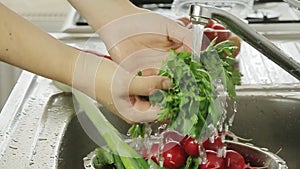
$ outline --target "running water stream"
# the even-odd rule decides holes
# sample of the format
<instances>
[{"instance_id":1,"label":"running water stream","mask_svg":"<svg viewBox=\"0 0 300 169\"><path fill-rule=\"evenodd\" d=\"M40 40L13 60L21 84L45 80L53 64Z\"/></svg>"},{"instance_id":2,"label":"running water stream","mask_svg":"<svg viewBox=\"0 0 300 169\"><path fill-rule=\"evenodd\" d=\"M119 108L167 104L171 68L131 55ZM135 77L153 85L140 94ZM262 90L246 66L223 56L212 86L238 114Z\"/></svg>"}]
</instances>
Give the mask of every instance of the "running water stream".
<instances>
[{"instance_id":1,"label":"running water stream","mask_svg":"<svg viewBox=\"0 0 300 169\"><path fill-rule=\"evenodd\" d=\"M216 111L215 112L219 119L217 124L213 124L213 122L209 116L206 120L207 124L207 128L204 128L203 134L201 137L201 139L208 137L213 144L215 138L219 137L219 133L223 133L221 136L223 143L225 140L226 133L229 133L229 129L232 124L237 110L236 107L236 102L234 99L232 105L230 105L228 103L230 99L225 87L226 79L222 75L223 69L222 65L221 60L218 55L213 55L208 57L215 57L218 63L216 65L208 66L205 64L210 64L213 62L206 61L201 56L201 52L204 33L204 26L200 24L193 24L193 41L192 58L198 62L202 62L207 67L213 67L213 69L207 69L208 73L213 74L217 74L217 76L212 76L212 82L214 86L214 103L213 107ZM223 147L218 150L218 156L223 157L226 155L226 147ZM233 107L229 115L228 108L229 106ZM203 161L205 164L205 154L204 152Z\"/></svg>"},{"instance_id":2,"label":"running water stream","mask_svg":"<svg viewBox=\"0 0 300 169\"><path fill-rule=\"evenodd\" d=\"M204 31L204 26L200 24L193 24L193 28L192 29L193 35L192 39L193 43L192 42L193 47L192 52L192 58L197 61L199 62L200 60L200 55L202 44L203 37Z\"/></svg>"},{"instance_id":3,"label":"running water stream","mask_svg":"<svg viewBox=\"0 0 300 169\"><path fill-rule=\"evenodd\" d=\"M217 65L207 66L211 69L207 69L208 73L212 75L211 79L214 87L213 93L214 97L213 109L215 109L214 113L215 112L218 119L218 123L214 124L213 117L208 116L206 120L206 126L208 127L203 128L201 138L196 139L201 140L208 138L213 143L217 137L220 137L218 133L228 133L229 129L232 124L235 115L236 109L236 104L234 100L232 105L228 105L229 97L224 84L226 82L222 73L224 71L222 65L221 60L218 55L212 54L205 58L201 56L202 43L204 34L204 26L200 24L194 24L192 31L193 35L192 52L192 59L198 62L201 62L205 64L215 64ZM142 148L147 148L148 159L152 159L151 158L150 148L153 144L157 144L159 146L157 151L161 151L164 144L162 140L162 133L167 130L167 126L164 124L158 127L157 131L152 130L152 125L147 123L145 125L145 138L143 139ZM202 159L202 163L205 163L206 159L206 154L204 149L200 146L199 148L200 156ZM156 152L156 158L161 166L163 166L163 159L160 152ZM226 147L221 147L217 152L220 157L225 156L226 152ZM135 144L136 150L140 151L141 149L140 141L136 140ZM228 117L229 113L227 111L229 106L232 106L233 106L233 112ZM217 63L208 61L211 57L218 61ZM222 134L221 137L222 141L225 141L225 135L227 134Z\"/></svg>"}]
</instances>

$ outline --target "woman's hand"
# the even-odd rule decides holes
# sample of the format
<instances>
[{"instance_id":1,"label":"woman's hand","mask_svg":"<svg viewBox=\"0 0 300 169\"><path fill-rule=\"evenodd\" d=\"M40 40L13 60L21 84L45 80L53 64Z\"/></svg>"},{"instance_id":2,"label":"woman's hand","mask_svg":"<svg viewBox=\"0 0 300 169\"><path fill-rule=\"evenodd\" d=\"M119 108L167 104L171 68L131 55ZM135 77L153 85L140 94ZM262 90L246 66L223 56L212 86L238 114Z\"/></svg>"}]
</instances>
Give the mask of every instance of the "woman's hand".
<instances>
[{"instance_id":1,"label":"woman's hand","mask_svg":"<svg viewBox=\"0 0 300 169\"><path fill-rule=\"evenodd\" d=\"M151 58L156 57L156 62L160 63L169 56L169 51L172 47L176 51L191 50L192 42L192 32L188 29L178 24L178 23L171 19L156 13L152 12L143 12L130 15L124 16L109 23L97 30L101 38L105 43L114 61L118 63L124 62L125 59L132 59L129 57L134 57L135 60L139 57L144 60L148 60L155 61Z\"/></svg>"},{"instance_id":2,"label":"woman's hand","mask_svg":"<svg viewBox=\"0 0 300 169\"><path fill-rule=\"evenodd\" d=\"M93 54L84 52L80 52L74 69L74 73L72 85L73 87L82 91L99 102L109 110L119 116L128 123L148 122L155 121L159 107L154 107L146 100L140 98L140 96L150 96L154 91L159 89L166 90L171 87L171 82L169 78L160 76L137 76L137 74L128 72L120 65L108 59L102 58Z\"/></svg>"},{"instance_id":3,"label":"woman's hand","mask_svg":"<svg viewBox=\"0 0 300 169\"><path fill-rule=\"evenodd\" d=\"M136 7L128 1L116 0L114 2L110 2L102 0L94 1L96 0L87 0L91 3L72 0L69 0L72 5L81 13L92 27L100 36L101 40L104 41L109 52L114 61L122 65L127 70L131 72L140 66L144 67L154 67L154 69L159 69L162 63L169 55L170 48L177 50L175 51L191 50L192 36L191 30L187 29L171 19L156 13L140 8ZM109 18L105 18L103 17L109 14ZM132 68L134 62L137 66ZM105 8L109 6L109 12L107 8Z\"/></svg>"}]
</instances>

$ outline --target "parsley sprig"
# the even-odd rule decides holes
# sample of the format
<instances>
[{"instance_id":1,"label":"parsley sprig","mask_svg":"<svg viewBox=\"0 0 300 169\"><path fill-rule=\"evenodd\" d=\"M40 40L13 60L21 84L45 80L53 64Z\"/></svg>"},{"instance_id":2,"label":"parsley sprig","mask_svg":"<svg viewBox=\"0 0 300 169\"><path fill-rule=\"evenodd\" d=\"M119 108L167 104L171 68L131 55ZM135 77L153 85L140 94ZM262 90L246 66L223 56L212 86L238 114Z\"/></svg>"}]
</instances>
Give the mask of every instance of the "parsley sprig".
<instances>
[{"instance_id":1,"label":"parsley sprig","mask_svg":"<svg viewBox=\"0 0 300 169\"><path fill-rule=\"evenodd\" d=\"M166 91L161 90L157 92L149 98L152 105L158 104L162 107L158 114L158 118L157 121L168 121L169 128L194 137L199 138L208 124L216 125L222 115L222 111L218 100L216 84L222 83L228 95L232 99L236 99L235 86L241 84L241 78L242 74L237 70L233 69L233 65L235 64L235 58L233 58L233 51L237 49L237 48L232 41L226 41L216 44L215 40L203 51L200 52L200 61L193 60L191 53L184 51L177 54L174 50L170 50L170 56L164 63L158 75L166 76L172 79L172 88ZM144 137L144 124L134 124L129 130L132 138L140 136Z\"/></svg>"}]
</instances>

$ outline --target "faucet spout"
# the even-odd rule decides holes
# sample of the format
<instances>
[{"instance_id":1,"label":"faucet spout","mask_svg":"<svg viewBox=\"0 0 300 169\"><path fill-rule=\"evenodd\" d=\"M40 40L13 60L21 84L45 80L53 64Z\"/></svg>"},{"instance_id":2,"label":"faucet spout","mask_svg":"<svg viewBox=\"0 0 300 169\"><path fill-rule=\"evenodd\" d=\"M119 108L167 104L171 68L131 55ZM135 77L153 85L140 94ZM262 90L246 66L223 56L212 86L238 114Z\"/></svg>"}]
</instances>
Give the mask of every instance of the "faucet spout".
<instances>
[{"instance_id":1,"label":"faucet spout","mask_svg":"<svg viewBox=\"0 0 300 169\"><path fill-rule=\"evenodd\" d=\"M286 71L299 80L300 80L300 63L299 63L289 56L282 50L275 45L268 39L259 33L239 18L224 10L215 7L197 4L198 5L190 5L190 19L193 24L204 24L208 23L209 19L213 19L223 24L228 29L234 33L250 45L252 46Z\"/></svg>"}]
</instances>

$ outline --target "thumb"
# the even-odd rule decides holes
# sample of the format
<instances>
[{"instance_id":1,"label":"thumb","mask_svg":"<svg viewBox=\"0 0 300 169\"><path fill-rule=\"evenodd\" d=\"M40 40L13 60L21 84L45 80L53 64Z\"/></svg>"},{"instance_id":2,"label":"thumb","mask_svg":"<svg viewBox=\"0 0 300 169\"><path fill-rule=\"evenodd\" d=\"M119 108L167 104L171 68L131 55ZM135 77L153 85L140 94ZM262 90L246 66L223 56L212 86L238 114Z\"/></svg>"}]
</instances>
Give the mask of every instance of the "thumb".
<instances>
[{"instance_id":1,"label":"thumb","mask_svg":"<svg viewBox=\"0 0 300 169\"><path fill-rule=\"evenodd\" d=\"M129 94L132 95L134 95L149 96L154 90L159 89L166 90L170 88L172 85L171 81L168 77L160 76L136 76L131 82L129 90Z\"/></svg>"}]
</instances>

